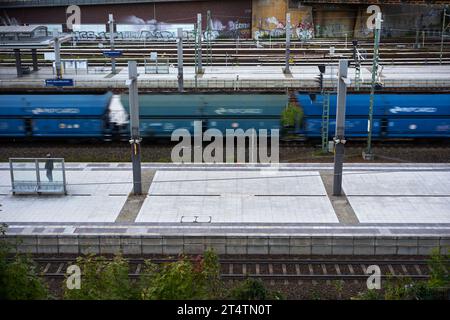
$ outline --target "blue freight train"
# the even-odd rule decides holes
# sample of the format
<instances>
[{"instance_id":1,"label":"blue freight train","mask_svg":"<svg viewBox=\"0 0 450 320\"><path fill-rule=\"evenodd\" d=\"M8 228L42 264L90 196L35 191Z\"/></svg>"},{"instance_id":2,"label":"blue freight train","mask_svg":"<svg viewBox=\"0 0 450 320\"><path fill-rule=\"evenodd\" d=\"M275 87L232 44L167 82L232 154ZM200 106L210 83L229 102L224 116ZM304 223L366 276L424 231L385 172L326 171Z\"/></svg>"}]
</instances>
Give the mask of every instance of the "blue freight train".
<instances>
[{"instance_id":1,"label":"blue freight train","mask_svg":"<svg viewBox=\"0 0 450 320\"><path fill-rule=\"evenodd\" d=\"M0 95L0 137L19 138L31 137L36 138L96 138L105 139L111 136L112 128L109 118L109 105L112 94L107 92L106 94L59 94L55 95L37 94L22 94Z\"/></svg>"},{"instance_id":2,"label":"blue freight train","mask_svg":"<svg viewBox=\"0 0 450 320\"><path fill-rule=\"evenodd\" d=\"M128 96L109 93L96 94L12 94L0 95L0 137L15 138L91 138L107 140L128 137ZM202 120L203 129L215 128L225 133L225 129L281 129L280 117L290 98L284 94L142 94L139 96L141 127L141 136L146 137L170 138L173 129L183 128L192 132L194 120ZM450 94L377 94L375 97L373 135L374 139L432 138L450 138ZM300 129L296 132L311 140L321 136L323 103L323 96L299 93L294 96L298 106L303 109L304 116ZM347 101L346 138L363 138L367 136L367 120L369 101L369 94L349 94ZM331 95L330 100L330 138L334 135L336 96Z\"/></svg>"},{"instance_id":3,"label":"blue freight train","mask_svg":"<svg viewBox=\"0 0 450 320\"><path fill-rule=\"evenodd\" d=\"M373 123L372 132L374 139L425 138L450 138L450 94L377 94L374 98ZM362 138L367 137L370 95L366 94L347 94L345 136L349 138ZM298 93L295 98L304 112L304 120L302 132L309 138L317 138L321 136L323 105L323 96L319 95L303 94ZM331 95L329 111L330 116L329 127L330 138L334 134L335 130L336 100L336 95Z\"/></svg>"}]
</instances>

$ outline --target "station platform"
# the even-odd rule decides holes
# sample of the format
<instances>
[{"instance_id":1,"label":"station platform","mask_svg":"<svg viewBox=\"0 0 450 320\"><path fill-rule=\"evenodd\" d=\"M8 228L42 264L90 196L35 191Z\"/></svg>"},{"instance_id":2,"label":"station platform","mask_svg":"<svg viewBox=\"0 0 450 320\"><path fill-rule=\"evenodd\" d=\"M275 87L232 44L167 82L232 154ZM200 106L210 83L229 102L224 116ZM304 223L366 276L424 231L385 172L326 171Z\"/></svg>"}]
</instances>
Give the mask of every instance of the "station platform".
<instances>
[{"instance_id":1,"label":"station platform","mask_svg":"<svg viewBox=\"0 0 450 320\"><path fill-rule=\"evenodd\" d=\"M194 67L184 67L184 90L199 89L216 89L237 91L242 90L262 90L276 91L287 89L308 90L320 87L317 81L320 72L316 66L291 66L291 74L284 74L281 66L246 66L210 67L206 66L203 74L195 76ZM422 89L438 90L450 89L450 66L446 65L441 66L425 65L417 66L411 65L409 66L386 66L382 68L380 79L384 89L401 89L405 90ZM117 68L118 73L112 74L109 66L105 67L90 67L88 71L66 72L62 77L74 80L74 89L127 89L128 71L126 67ZM0 68L0 90L39 89L45 89L45 79L52 79L56 76L50 67L44 67L37 71L19 78L15 74L15 68ZM168 74L146 74L143 66L138 68L139 77L138 82L139 88L148 90L165 89L175 90L178 86L176 67L170 65ZM328 66L324 78L324 87L332 87L336 84L338 66ZM371 78L371 67L361 67L360 89L370 88ZM350 67L348 74L352 81L348 90L355 88L355 68Z\"/></svg>"},{"instance_id":2,"label":"station platform","mask_svg":"<svg viewBox=\"0 0 450 320\"><path fill-rule=\"evenodd\" d=\"M0 163L0 222L8 225L6 234L19 251L38 253L108 253L120 251L132 254L159 253L199 253L212 246L220 253L241 254L426 254L436 247L445 253L450 247L450 164L349 164L344 167L343 184L344 195L337 197L332 195L333 167L329 164L283 164L277 167L246 164L196 164L188 165L144 163L142 167L144 195L136 196L132 194L132 178L131 165L127 163L66 163L67 195L11 195L9 164Z\"/></svg>"}]
</instances>

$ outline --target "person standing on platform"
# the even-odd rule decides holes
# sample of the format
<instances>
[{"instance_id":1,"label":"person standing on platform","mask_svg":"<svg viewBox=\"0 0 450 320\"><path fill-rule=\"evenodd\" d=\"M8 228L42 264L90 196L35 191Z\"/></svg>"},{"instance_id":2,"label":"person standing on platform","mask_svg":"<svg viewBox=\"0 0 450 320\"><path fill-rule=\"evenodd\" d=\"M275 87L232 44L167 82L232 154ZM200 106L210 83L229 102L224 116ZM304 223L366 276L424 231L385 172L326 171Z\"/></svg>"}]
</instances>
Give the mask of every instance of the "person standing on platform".
<instances>
[{"instance_id":1,"label":"person standing on platform","mask_svg":"<svg viewBox=\"0 0 450 320\"><path fill-rule=\"evenodd\" d=\"M45 163L46 175L48 179L49 182L52 182L53 180L53 171L54 167L53 160L49 159L51 158L51 154L47 154L46 156L48 159Z\"/></svg>"}]
</instances>

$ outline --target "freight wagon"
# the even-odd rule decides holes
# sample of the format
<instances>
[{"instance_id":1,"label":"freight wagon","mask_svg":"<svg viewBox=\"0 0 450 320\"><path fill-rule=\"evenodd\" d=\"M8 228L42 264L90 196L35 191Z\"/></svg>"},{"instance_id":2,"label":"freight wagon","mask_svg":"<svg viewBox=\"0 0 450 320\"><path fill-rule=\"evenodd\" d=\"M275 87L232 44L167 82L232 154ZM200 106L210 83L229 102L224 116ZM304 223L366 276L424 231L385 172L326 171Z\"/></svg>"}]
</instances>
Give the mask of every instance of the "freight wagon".
<instances>
[{"instance_id":1,"label":"freight wagon","mask_svg":"<svg viewBox=\"0 0 450 320\"><path fill-rule=\"evenodd\" d=\"M376 94L374 100L372 135L374 139L423 138L450 138L450 94ZM350 138L363 138L367 137L370 94L347 94L345 137ZM298 93L296 99L304 114L302 133L309 138L316 138L321 137L323 105L324 96ZM330 139L335 132L336 95L331 95L329 111L330 116L329 127Z\"/></svg>"}]
</instances>

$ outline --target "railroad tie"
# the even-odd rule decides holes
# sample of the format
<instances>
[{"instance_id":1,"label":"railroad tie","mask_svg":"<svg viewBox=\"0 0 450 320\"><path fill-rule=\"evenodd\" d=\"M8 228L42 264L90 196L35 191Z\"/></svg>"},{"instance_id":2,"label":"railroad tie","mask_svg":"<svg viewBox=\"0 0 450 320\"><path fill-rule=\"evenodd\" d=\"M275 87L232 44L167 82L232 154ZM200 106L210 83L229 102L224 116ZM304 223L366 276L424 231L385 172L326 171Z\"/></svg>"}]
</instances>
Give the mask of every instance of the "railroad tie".
<instances>
[{"instance_id":1,"label":"railroad tie","mask_svg":"<svg viewBox=\"0 0 450 320\"><path fill-rule=\"evenodd\" d=\"M47 273L51 265L50 263L47 263L43 271L44 274Z\"/></svg>"},{"instance_id":2,"label":"railroad tie","mask_svg":"<svg viewBox=\"0 0 450 320\"><path fill-rule=\"evenodd\" d=\"M395 275L395 272L391 264L388 264L388 268L390 273L392 274L390 275Z\"/></svg>"},{"instance_id":3,"label":"railroad tie","mask_svg":"<svg viewBox=\"0 0 450 320\"><path fill-rule=\"evenodd\" d=\"M137 275L139 275L141 271L141 264L139 263L136 268L135 273Z\"/></svg>"},{"instance_id":4,"label":"railroad tie","mask_svg":"<svg viewBox=\"0 0 450 320\"><path fill-rule=\"evenodd\" d=\"M311 264L308 264L308 268L309 268L310 275L314 275L314 270ZM317 281L316 280L312 280L312 284L315 285L317 284Z\"/></svg>"},{"instance_id":5,"label":"railroad tie","mask_svg":"<svg viewBox=\"0 0 450 320\"><path fill-rule=\"evenodd\" d=\"M233 265L231 262L229 265L229 269L228 273L231 275L233 275L234 274Z\"/></svg>"},{"instance_id":6,"label":"railroad tie","mask_svg":"<svg viewBox=\"0 0 450 320\"><path fill-rule=\"evenodd\" d=\"M326 266L325 264L321 264L322 271L325 276L328 275L327 268L326 270ZM329 279L327 279L326 282L327 285L330 285L331 283Z\"/></svg>"},{"instance_id":7,"label":"railroad tie","mask_svg":"<svg viewBox=\"0 0 450 320\"><path fill-rule=\"evenodd\" d=\"M295 264L296 273L299 277L301 275L300 265L299 264ZM299 285L303 284L303 281L299 278L298 283Z\"/></svg>"},{"instance_id":8,"label":"railroad tie","mask_svg":"<svg viewBox=\"0 0 450 320\"><path fill-rule=\"evenodd\" d=\"M287 275L287 268L285 263L283 263L282 266L283 275ZM284 285L288 285L289 283L289 282L286 278L284 281Z\"/></svg>"},{"instance_id":9,"label":"railroad tie","mask_svg":"<svg viewBox=\"0 0 450 320\"><path fill-rule=\"evenodd\" d=\"M273 275L273 265L274 264L270 263L268 265L269 270L269 274L272 275ZM272 278L270 281L271 286L272 285L276 284L275 283L275 282Z\"/></svg>"},{"instance_id":10,"label":"railroad tie","mask_svg":"<svg viewBox=\"0 0 450 320\"><path fill-rule=\"evenodd\" d=\"M414 266L416 271L418 275L422 275L423 274L419 266L420 265L415 264Z\"/></svg>"},{"instance_id":11,"label":"railroad tie","mask_svg":"<svg viewBox=\"0 0 450 320\"><path fill-rule=\"evenodd\" d=\"M408 273L408 271L405 265L403 263L401 266L404 273L406 276Z\"/></svg>"},{"instance_id":12,"label":"railroad tie","mask_svg":"<svg viewBox=\"0 0 450 320\"><path fill-rule=\"evenodd\" d=\"M351 264L347 264L349 270L352 276L356 275L355 274L354 270ZM354 282L356 284L359 282L355 279Z\"/></svg>"}]
</instances>

